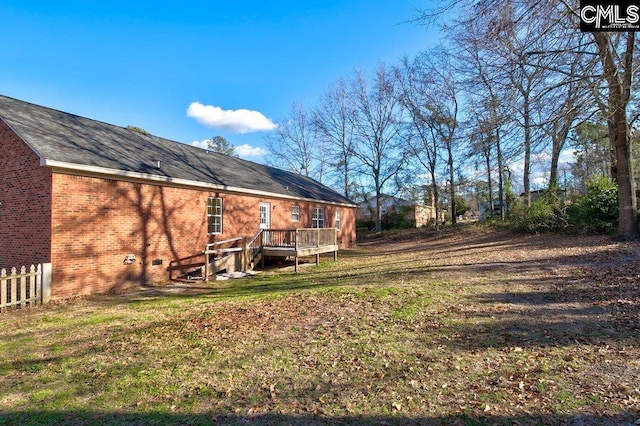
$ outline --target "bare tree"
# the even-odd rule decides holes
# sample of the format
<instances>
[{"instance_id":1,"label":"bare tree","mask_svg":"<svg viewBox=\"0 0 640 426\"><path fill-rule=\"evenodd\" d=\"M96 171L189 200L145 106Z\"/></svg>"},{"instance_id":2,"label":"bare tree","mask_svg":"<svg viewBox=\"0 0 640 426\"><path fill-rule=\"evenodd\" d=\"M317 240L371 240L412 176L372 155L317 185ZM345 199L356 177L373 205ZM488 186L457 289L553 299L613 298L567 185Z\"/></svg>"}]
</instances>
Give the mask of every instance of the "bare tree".
<instances>
[{"instance_id":1,"label":"bare tree","mask_svg":"<svg viewBox=\"0 0 640 426\"><path fill-rule=\"evenodd\" d=\"M432 54L428 70L434 75L436 82L436 89L433 96L440 101L431 104L431 119L437 133L445 148L449 179L449 191L451 215L451 220L454 225L457 220L455 175L455 152L457 147L458 137L457 133L459 108L458 93L458 80L454 73L454 68L451 62L452 58L447 52L441 49L435 49Z\"/></svg>"},{"instance_id":2,"label":"bare tree","mask_svg":"<svg viewBox=\"0 0 640 426\"><path fill-rule=\"evenodd\" d=\"M595 31L590 33L592 40L586 44L583 37L577 37L580 21L578 11L579 3L575 0L563 0L559 2L550 0L511 0L507 2L492 0L482 0L472 5L474 22L488 21L482 17L488 17L489 25L483 24L484 27L493 30L501 28L500 16L497 21L492 18L508 7L517 10L510 22L521 24L530 21L537 30L536 38L543 38L553 42L541 48L539 54L552 54L559 51L574 52L589 56L596 54L600 61L601 73L595 75L602 85L598 87L594 97L598 97L601 91L607 97L602 108L608 122L610 137L614 151L612 174L617 182L619 198L619 235L626 238L636 237L638 233L637 204L635 189L630 132L631 119L627 110L632 98L634 82L633 75L636 69L635 58L637 51L636 35L634 31L618 32ZM462 5L460 1L452 0L445 3L441 11ZM419 22L431 19L435 15L428 11L415 18ZM570 40L572 43L560 48L553 43L559 40ZM557 133L564 134L562 129Z\"/></svg>"},{"instance_id":3,"label":"bare tree","mask_svg":"<svg viewBox=\"0 0 640 426\"><path fill-rule=\"evenodd\" d=\"M310 117L304 105L300 102L295 102L291 107L290 112L284 115L277 124L277 128L266 136L266 145L270 153L269 163L321 181L321 171L320 162L316 161L317 157L317 142Z\"/></svg>"},{"instance_id":4,"label":"bare tree","mask_svg":"<svg viewBox=\"0 0 640 426\"><path fill-rule=\"evenodd\" d=\"M354 144L352 154L362 166L362 172L370 178L374 188L376 205L375 226L376 231L381 231L381 208L383 189L390 184L402 169L405 161L405 152L401 137L401 130L403 126L396 82L392 75L384 64L380 64L370 77L361 72L356 72L349 84L349 98L353 107L352 125L354 132Z\"/></svg>"},{"instance_id":5,"label":"bare tree","mask_svg":"<svg viewBox=\"0 0 640 426\"><path fill-rule=\"evenodd\" d=\"M535 120L536 112L540 106L540 95L544 81L546 68L543 64L547 56L527 56L527 51L535 49L536 44L541 41L534 36L537 30L535 22L527 21L522 26L513 21L518 18L513 2L509 2L504 9L496 35L495 45L499 46L496 53L498 57L502 56L505 60L504 69L508 78L508 83L516 90L517 98L513 106L514 118L522 133L523 169L523 189L526 206L530 204L531 200L530 192L531 158L534 146L536 125Z\"/></svg>"},{"instance_id":6,"label":"bare tree","mask_svg":"<svg viewBox=\"0 0 640 426\"><path fill-rule=\"evenodd\" d=\"M396 77L400 84L400 102L406 111L411 122L411 128L408 146L412 155L430 175L430 183L435 211L435 228L439 231L440 203L439 189L437 177L438 153L440 145L435 128L430 123L428 116L430 104L434 102L433 93L430 89L434 83L432 77L422 65L421 60L425 55L420 55L413 60L405 57L396 69Z\"/></svg>"},{"instance_id":7,"label":"bare tree","mask_svg":"<svg viewBox=\"0 0 640 426\"><path fill-rule=\"evenodd\" d=\"M354 171L352 166L353 160L352 152L353 152L354 137L353 133L354 113L349 97L345 81L341 79L329 87L323 95L314 111L313 121L320 139L326 143L323 151L327 156L326 160L331 168L338 174L343 193L348 198L352 198L353 175Z\"/></svg>"},{"instance_id":8,"label":"bare tree","mask_svg":"<svg viewBox=\"0 0 640 426\"><path fill-rule=\"evenodd\" d=\"M487 33L487 23L479 20L463 19L460 23L460 31L453 34L452 41L457 48L457 61L467 97L468 106L473 112L469 121L477 126L474 131L480 134L481 145L477 145L489 165L491 159L489 154L495 155L495 168L498 181L498 188L499 212L501 220L505 219L506 214L505 195L505 180L504 175L506 167L503 142L504 128L510 118L508 112L512 110L514 94L512 86L507 83L508 79L502 67L496 66L495 49L487 45L496 39L493 35ZM493 214L493 199L488 200Z\"/></svg>"},{"instance_id":9,"label":"bare tree","mask_svg":"<svg viewBox=\"0 0 640 426\"><path fill-rule=\"evenodd\" d=\"M580 70L593 67L588 63L584 63L583 55L575 54L564 55L567 62L565 79L559 84L549 89L544 99L544 108L548 111L543 128L551 140L551 158L549 178L549 188L552 189L558 186L558 170L560 156L572 130L589 116L593 106L591 90L588 79L582 77Z\"/></svg>"}]
</instances>

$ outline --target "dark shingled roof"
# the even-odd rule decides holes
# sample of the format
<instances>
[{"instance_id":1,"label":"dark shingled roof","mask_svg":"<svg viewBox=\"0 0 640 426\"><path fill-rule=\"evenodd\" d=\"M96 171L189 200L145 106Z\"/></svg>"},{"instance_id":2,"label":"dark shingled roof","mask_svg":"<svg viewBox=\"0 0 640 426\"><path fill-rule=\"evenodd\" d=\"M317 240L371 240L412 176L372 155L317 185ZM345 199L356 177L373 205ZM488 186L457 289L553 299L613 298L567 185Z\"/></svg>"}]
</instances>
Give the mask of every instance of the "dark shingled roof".
<instances>
[{"instance_id":1,"label":"dark shingled roof","mask_svg":"<svg viewBox=\"0 0 640 426\"><path fill-rule=\"evenodd\" d=\"M266 192L289 197L297 197L333 203L354 204L349 199L312 179L301 175L241 159L207 151L203 149L147 134L143 134L121 127L89 119L0 95L0 117L34 150L45 160L144 174L163 179L178 179L232 188ZM159 160L162 167L157 167Z\"/></svg>"}]
</instances>

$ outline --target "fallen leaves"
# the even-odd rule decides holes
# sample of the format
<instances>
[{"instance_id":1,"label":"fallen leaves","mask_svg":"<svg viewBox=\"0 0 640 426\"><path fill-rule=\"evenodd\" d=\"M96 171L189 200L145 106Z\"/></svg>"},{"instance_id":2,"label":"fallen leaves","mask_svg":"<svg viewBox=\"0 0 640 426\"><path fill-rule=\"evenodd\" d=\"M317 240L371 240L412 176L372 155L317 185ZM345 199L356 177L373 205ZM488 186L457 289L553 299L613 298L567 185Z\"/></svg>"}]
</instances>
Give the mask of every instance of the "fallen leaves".
<instances>
[{"instance_id":1,"label":"fallen leaves","mask_svg":"<svg viewBox=\"0 0 640 426\"><path fill-rule=\"evenodd\" d=\"M77 407L87 404L104 409L113 406L187 414L198 413L244 416L282 415L294 420L300 415L350 419L373 418L379 424L396 424L396 419L432 419L464 424L461 419L489 419L486 423L571 424L572 416L587 415L597 419L637 412L640 400L639 269L638 247L598 237L519 236L506 232L471 231L462 233L453 230L435 237L417 233L378 239L345 256L332 268L281 277L294 286L270 294L269 285L279 285L277 277L254 277L246 286L267 293L268 297L236 298L175 297L160 316L157 306L140 300L130 307L119 304L120 327L86 325L76 333L96 334L82 344L61 335L29 343L29 351L4 352L3 380L17 390L0 400L0 410L41 409L42 404L27 391L41 386L53 393L57 384L79 383L60 397L61 404ZM51 346L59 340L64 358L52 353ZM29 330L25 320L25 333L37 334L40 329ZM310 290L300 290L296 280L304 283ZM11 342L8 332L0 336Z\"/></svg>"}]
</instances>

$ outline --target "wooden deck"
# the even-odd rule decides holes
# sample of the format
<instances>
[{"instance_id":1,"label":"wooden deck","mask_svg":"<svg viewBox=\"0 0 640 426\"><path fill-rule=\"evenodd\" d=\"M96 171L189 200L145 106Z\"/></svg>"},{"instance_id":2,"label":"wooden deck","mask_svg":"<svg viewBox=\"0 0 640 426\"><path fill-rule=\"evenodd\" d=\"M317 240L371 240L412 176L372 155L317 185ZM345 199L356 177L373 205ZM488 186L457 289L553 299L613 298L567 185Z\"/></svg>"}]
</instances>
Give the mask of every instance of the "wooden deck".
<instances>
[{"instance_id":1,"label":"wooden deck","mask_svg":"<svg viewBox=\"0 0 640 426\"><path fill-rule=\"evenodd\" d=\"M294 257L294 270L298 271L299 257L316 256L316 264L319 264L319 254L334 252L334 260L337 260L337 255L339 248L337 241L337 230L334 228L296 228L298 229L282 230L268 229L263 231L262 240L262 252L263 256L285 257Z\"/></svg>"},{"instance_id":2,"label":"wooden deck","mask_svg":"<svg viewBox=\"0 0 640 426\"><path fill-rule=\"evenodd\" d=\"M169 268L170 279L174 279L173 272L180 272L185 280L200 279L208 280L210 276L215 277L216 273L222 270L229 272L252 270L260 260L264 268L264 257L294 257L294 268L297 272L300 257L316 256L316 264L319 264L320 254L333 252L336 261L339 248L337 240L337 230L333 228L300 228L286 230L276 229L267 229L261 230L252 237L240 237L207 244L202 252L193 256L172 261Z\"/></svg>"}]
</instances>

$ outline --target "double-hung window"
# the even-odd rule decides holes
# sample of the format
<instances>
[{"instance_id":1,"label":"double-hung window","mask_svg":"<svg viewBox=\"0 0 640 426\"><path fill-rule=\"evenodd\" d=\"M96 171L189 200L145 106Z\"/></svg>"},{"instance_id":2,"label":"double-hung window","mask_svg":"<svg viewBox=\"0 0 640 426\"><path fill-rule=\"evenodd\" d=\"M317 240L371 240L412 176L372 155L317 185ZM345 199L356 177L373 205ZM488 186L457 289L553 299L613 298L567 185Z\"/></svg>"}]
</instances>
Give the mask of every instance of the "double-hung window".
<instances>
[{"instance_id":1,"label":"double-hung window","mask_svg":"<svg viewBox=\"0 0 640 426\"><path fill-rule=\"evenodd\" d=\"M336 209L335 214L335 228L338 230L342 229L341 228L341 211L340 209Z\"/></svg>"},{"instance_id":2,"label":"double-hung window","mask_svg":"<svg viewBox=\"0 0 640 426\"><path fill-rule=\"evenodd\" d=\"M207 214L208 234L222 234L222 198L216 197L208 197L207 202Z\"/></svg>"},{"instance_id":3,"label":"double-hung window","mask_svg":"<svg viewBox=\"0 0 640 426\"><path fill-rule=\"evenodd\" d=\"M300 213L299 206L292 206L291 211L291 217L293 222L299 222L300 218Z\"/></svg>"},{"instance_id":4,"label":"double-hung window","mask_svg":"<svg viewBox=\"0 0 640 426\"><path fill-rule=\"evenodd\" d=\"M323 208L319 208L315 207L317 208L313 208L312 223L312 227L315 228L324 228L324 210Z\"/></svg>"}]
</instances>

